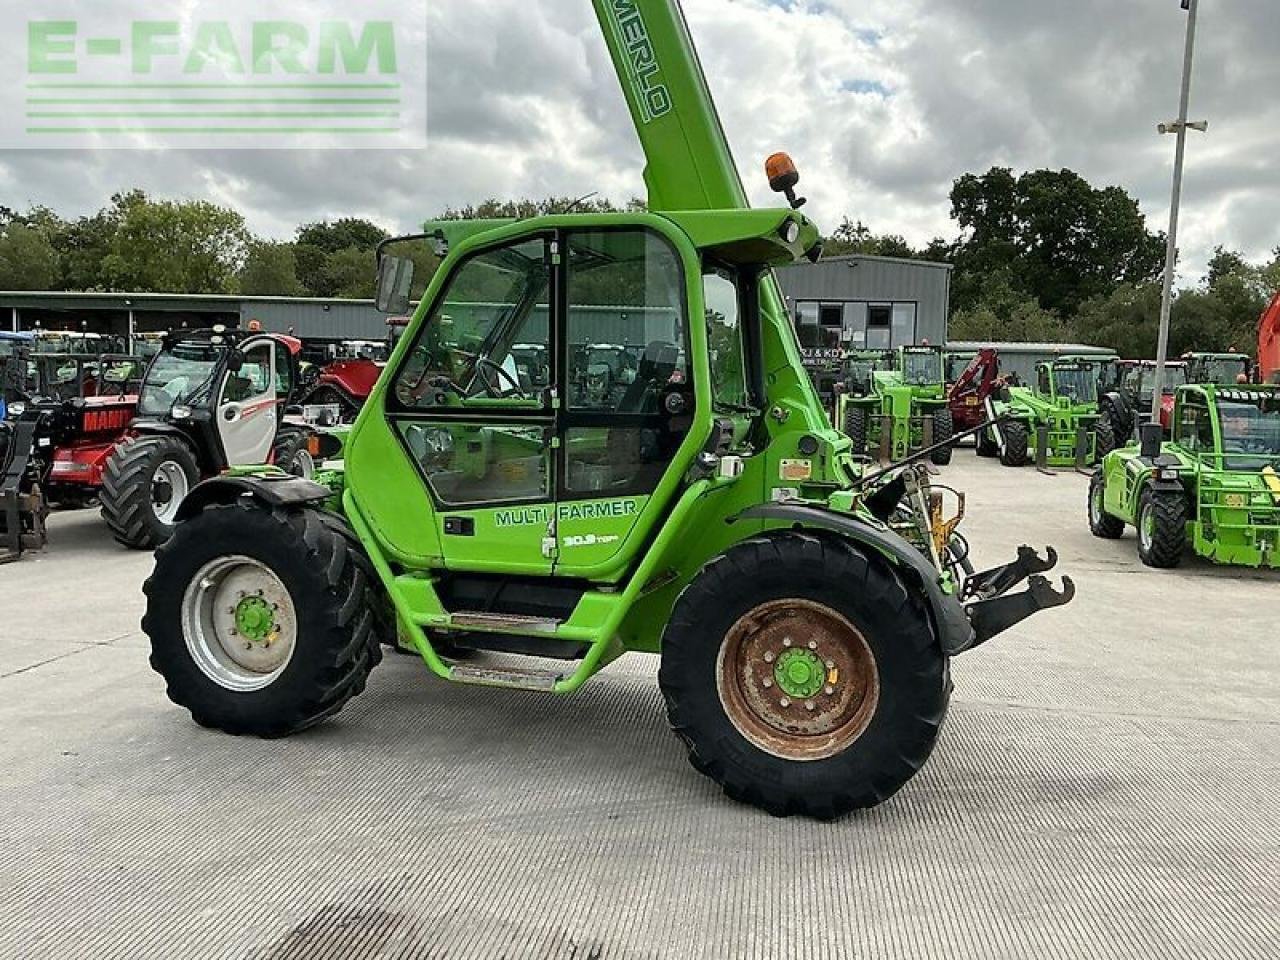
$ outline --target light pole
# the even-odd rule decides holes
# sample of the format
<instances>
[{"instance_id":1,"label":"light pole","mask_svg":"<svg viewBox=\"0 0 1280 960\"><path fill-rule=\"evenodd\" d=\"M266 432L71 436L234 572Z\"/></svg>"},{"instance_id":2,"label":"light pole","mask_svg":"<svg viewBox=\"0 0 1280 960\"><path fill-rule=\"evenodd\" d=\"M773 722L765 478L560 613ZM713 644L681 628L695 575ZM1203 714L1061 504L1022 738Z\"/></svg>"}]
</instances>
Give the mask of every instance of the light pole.
<instances>
[{"instance_id":1,"label":"light pole","mask_svg":"<svg viewBox=\"0 0 1280 960\"><path fill-rule=\"evenodd\" d=\"M1179 114L1176 121L1158 124L1160 134L1176 133L1176 147L1168 238L1152 403L1152 422L1158 423L1161 411L1167 356L1174 281L1177 257L1177 238L1187 135L1188 128L1203 132L1207 130L1208 121L1188 122L1188 115L1199 0L1181 0L1182 9L1188 11L1185 51Z\"/></svg>"}]
</instances>

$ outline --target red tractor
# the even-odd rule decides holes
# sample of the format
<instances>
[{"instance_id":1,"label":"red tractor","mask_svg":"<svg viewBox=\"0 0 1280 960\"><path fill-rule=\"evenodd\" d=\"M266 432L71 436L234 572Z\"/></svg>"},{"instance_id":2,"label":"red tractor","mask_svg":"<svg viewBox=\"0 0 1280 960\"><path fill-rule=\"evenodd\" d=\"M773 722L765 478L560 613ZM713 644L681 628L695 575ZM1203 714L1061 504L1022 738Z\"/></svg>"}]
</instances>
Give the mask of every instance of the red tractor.
<instances>
[{"instance_id":1,"label":"red tractor","mask_svg":"<svg viewBox=\"0 0 1280 960\"><path fill-rule=\"evenodd\" d=\"M993 348L982 348L948 390L947 397L955 432L959 433L977 428L987 420L986 399L1004 384L999 371L999 352ZM978 455L986 457L995 456L998 452L997 441L984 435L985 431L977 440Z\"/></svg>"},{"instance_id":2,"label":"red tractor","mask_svg":"<svg viewBox=\"0 0 1280 960\"><path fill-rule=\"evenodd\" d=\"M1280 293L1278 293L1262 316L1259 328L1258 359L1258 372L1263 383L1280 383Z\"/></svg>"},{"instance_id":3,"label":"red tractor","mask_svg":"<svg viewBox=\"0 0 1280 960\"><path fill-rule=\"evenodd\" d=\"M343 422L353 421L372 391L408 321L406 317L388 318L388 335L385 342L371 341L349 341L330 347L325 365L313 379L307 380L302 389L300 406L329 406L338 408L338 419Z\"/></svg>"},{"instance_id":4,"label":"red tractor","mask_svg":"<svg viewBox=\"0 0 1280 960\"><path fill-rule=\"evenodd\" d=\"M314 473L314 433L305 427L285 422L285 414L298 391L300 341L289 336L218 328L171 334L149 366L138 397L137 413L124 440L110 451L102 475L101 512L117 542L134 549L153 549L171 536L183 499L197 483L233 467L272 463L298 476L309 477Z\"/></svg>"}]
</instances>

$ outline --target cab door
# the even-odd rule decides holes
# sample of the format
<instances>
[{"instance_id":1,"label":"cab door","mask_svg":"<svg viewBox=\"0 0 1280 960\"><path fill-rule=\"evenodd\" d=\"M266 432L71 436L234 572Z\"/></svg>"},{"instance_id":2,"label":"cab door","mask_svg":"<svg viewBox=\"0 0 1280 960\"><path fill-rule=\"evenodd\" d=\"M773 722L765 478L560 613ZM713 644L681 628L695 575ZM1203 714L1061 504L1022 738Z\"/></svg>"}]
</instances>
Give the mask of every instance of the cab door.
<instances>
[{"instance_id":1,"label":"cab door","mask_svg":"<svg viewBox=\"0 0 1280 960\"><path fill-rule=\"evenodd\" d=\"M681 452L695 415L695 392L691 364L688 269L676 246L656 231L639 225L569 232L565 236L565 318L561 354L563 413L557 424L559 485L555 531L559 555L556 571L569 577L608 578L631 553L625 548L663 516L683 474ZM722 281L713 288L723 295L716 303L718 324L738 322L737 291L732 282Z\"/></svg>"},{"instance_id":2,"label":"cab door","mask_svg":"<svg viewBox=\"0 0 1280 960\"><path fill-rule=\"evenodd\" d=\"M265 464L269 459L277 431L280 413L277 407L275 343L269 339L246 341L239 349L244 361L238 371L228 371L224 380L216 410L217 429L229 466Z\"/></svg>"},{"instance_id":3,"label":"cab door","mask_svg":"<svg viewBox=\"0 0 1280 960\"><path fill-rule=\"evenodd\" d=\"M427 488L434 510L422 520L433 525L446 569L477 572L550 573L556 556L553 455L558 401L553 384L554 325L551 321L559 249L553 235L527 236L475 252L455 266L410 347L400 361L387 400L387 414L396 437Z\"/></svg>"}]
</instances>

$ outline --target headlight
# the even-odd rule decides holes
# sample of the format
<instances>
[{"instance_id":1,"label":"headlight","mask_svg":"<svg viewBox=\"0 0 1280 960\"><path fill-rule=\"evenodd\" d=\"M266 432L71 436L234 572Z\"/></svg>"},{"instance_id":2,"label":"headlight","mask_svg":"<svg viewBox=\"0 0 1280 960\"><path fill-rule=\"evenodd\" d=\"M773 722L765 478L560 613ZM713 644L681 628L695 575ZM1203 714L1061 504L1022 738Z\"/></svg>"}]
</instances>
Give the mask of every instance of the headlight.
<instances>
[{"instance_id":1,"label":"headlight","mask_svg":"<svg viewBox=\"0 0 1280 960\"><path fill-rule=\"evenodd\" d=\"M1171 482L1178 481L1180 476L1179 472L1176 468L1162 467L1157 470L1157 479L1164 482Z\"/></svg>"},{"instance_id":2,"label":"headlight","mask_svg":"<svg viewBox=\"0 0 1280 960\"><path fill-rule=\"evenodd\" d=\"M20 417L26 412L26 407L24 403L13 403L8 406L8 409L11 414L16 417Z\"/></svg>"},{"instance_id":3,"label":"headlight","mask_svg":"<svg viewBox=\"0 0 1280 960\"><path fill-rule=\"evenodd\" d=\"M798 240L800 232L800 227L794 220L788 220L779 231L786 244L793 244Z\"/></svg>"},{"instance_id":4,"label":"headlight","mask_svg":"<svg viewBox=\"0 0 1280 960\"><path fill-rule=\"evenodd\" d=\"M171 412L171 416L176 420L185 420L191 418L192 414L192 409L184 405L173 405Z\"/></svg>"}]
</instances>

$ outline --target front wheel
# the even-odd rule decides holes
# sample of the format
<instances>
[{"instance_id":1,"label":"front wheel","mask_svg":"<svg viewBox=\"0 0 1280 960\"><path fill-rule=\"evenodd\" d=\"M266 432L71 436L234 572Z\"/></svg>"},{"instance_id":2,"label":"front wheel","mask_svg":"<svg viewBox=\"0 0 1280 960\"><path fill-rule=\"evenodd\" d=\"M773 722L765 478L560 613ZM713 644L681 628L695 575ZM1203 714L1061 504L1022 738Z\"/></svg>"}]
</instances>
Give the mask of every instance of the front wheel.
<instances>
[{"instance_id":1,"label":"front wheel","mask_svg":"<svg viewBox=\"0 0 1280 960\"><path fill-rule=\"evenodd\" d=\"M142 627L152 642L151 666L165 678L169 699L187 709L197 723L233 734L278 737L300 731L332 715L363 690L368 674L381 659L379 610L368 563L336 519L314 509L288 510L239 501L230 505L214 507L179 525L173 538L157 552L154 572L143 587L148 603Z\"/></svg>"},{"instance_id":2,"label":"front wheel","mask_svg":"<svg viewBox=\"0 0 1280 960\"><path fill-rule=\"evenodd\" d=\"M311 480L315 472L315 463L309 448L310 431L295 427L281 427L273 444L272 463L284 471L301 478Z\"/></svg>"},{"instance_id":3,"label":"front wheel","mask_svg":"<svg viewBox=\"0 0 1280 960\"><path fill-rule=\"evenodd\" d=\"M1095 445L1095 462L1100 464L1107 455L1116 449L1116 435L1111 423L1105 419L1098 421L1094 429Z\"/></svg>"},{"instance_id":4,"label":"front wheel","mask_svg":"<svg viewBox=\"0 0 1280 960\"><path fill-rule=\"evenodd\" d=\"M116 541L132 549L153 549L168 540L172 534L181 502L201 478L196 458L187 443L172 435L126 439L111 452L104 469L103 486L99 496L102 516Z\"/></svg>"},{"instance_id":5,"label":"front wheel","mask_svg":"<svg viewBox=\"0 0 1280 960\"><path fill-rule=\"evenodd\" d=\"M884 561L870 559L846 542L787 532L740 543L707 566L680 597L664 635L659 680L673 728L687 746L694 767L721 785L728 796L780 816L797 814L829 819L885 801L920 770L930 755L946 713L950 690L948 666L921 602Z\"/></svg>"},{"instance_id":6,"label":"front wheel","mask_svg":"<svg viewBox=\"0 0 1280 960\"><path fill-rule=\"evenodd\" d=\"M1158 491L1148 487L1141 493L1137 521L1139 548L1139 557L1145 565L1156 568L1174 568L1180 564L1187 545L1188 502L1182 492L1170 491Z\"/></svg>"},{"instance_id":7,"label":"front wheel","mask_svg":"<svg viewBox=\"0 0 1280 960\"><path fill-rule=\"evenodd\" d=\"M844 416L843 431L852 442L852 453L856 455L862 455L866 453L868 440L868 426L867 411L863 408L850 405L846 407L846 411Z\"/></svg>"},{"instance_id":8,"label":"front wheel","mask_svg":"<svg viewBox=\"0 0 1280 960\"><path fill-rule=\"evenodd\" d=\"M1098 469L1091 478L1089 490L1088 514L1091 533L1096 537L1104 539L1118 539L1123 535L1126 522L1107 513L1105 509L1105 476L1102 469Z\"/></svg>"}]
</instances>

